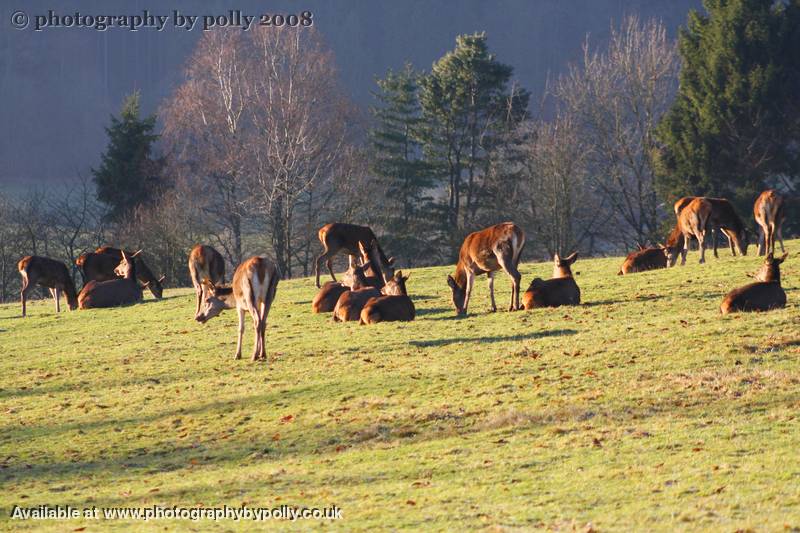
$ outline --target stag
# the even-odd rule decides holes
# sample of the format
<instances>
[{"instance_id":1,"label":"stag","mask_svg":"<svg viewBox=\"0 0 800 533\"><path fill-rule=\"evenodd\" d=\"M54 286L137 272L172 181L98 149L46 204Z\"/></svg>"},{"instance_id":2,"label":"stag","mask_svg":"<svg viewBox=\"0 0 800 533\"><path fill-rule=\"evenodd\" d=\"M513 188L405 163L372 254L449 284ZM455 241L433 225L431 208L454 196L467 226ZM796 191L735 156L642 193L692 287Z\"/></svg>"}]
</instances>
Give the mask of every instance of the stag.
<instances>
[{"instance_id":1,"label":"stag","mask_svg":"<svg viewBox=\"0 0 800 533\"><path fill-rule=\"evenodd\" d=\"M223 284L225 275L225 261L221 254L215 249L208 245L197 244L191 249L188 259L188 266L192 283L196 293L196 307L195 316L199 313L200 309L201 303L205 296L204 291L205 284L210 284L215 286Z\"/></svg>"},{"instance_id":2,"label":"stag","mask_svg":"<svg viewBox=\"0 0 800 533\"><path fill-rule=\"evenodd\" d=\"M207 295L200 313L196 315L196 320L203 324L220 314L224 309L236 309L238 313L238 333L235 359L241 359L242 341L245 326L245 313L249 312L252 318L254 330L256 335L252 357L252 361L266 360L265 335L268 315L276 293L279 276L277 268L271 260L263 256L254 256L241 263L234 272L231 287L218 287L207 283Z\"/></svg>"},{"instance_id":3,"label":"stag","mask_svg":"<svg viewBox=\"0 0 800 533\"><path fill-rule=\"evenodd\" d=\"M466 237L460 249L459 258L454 275L448 275L447 281L452 291L452 301L458 314L466 314L475 277L487 273L491 302L491 312L497 309L494 296L494 273L502 268L512 279L512 292L509 312L519 309L519 297L521 277L518 268L520 256L525 244L525 235L522 229L511 222L506 222L472 233Z\"/></svg>"},{"instance_id":4,"label":"stag","mask_svg":"<svg viewBox=\"0 0 800 533\"><path fill-rule=\"evenodd\" d=\"M760 230L758 244L759 249L758 253L760 257L766 253L775 253L775 237L779 239L781 247L781 252L785 252L782 234L782 227L785 217L784 199L775 190L769 189L761 193L755 201L753 210L755 220L758 225Z\"/></svg>"},{"instance_id":5,"label":"stag","mask_svg":"<svg viewBox=\"0 0 800 533\"><path fill-rule=\"evenodd\" d=\"M578 254L576 252L563 259L556 253L554 257L553 277L547 281L537 277L532 281L528 289L523 296L523 305L526 310L541 307L556 307L564 305L580 305L580 290L574 279L570 266L577 260Z\"/></svg>"},{"instance_id":6,"label":"stag","mask_svg":"<svg viewBox=\"0 0 800 533\"><path fill-rule=\"evenodd\" d=\"M78 305L76 290L74 283L65 264L59 261L50 258L38 256L25 256L18 263L18 270L22 278L21 291L22 317L27 316L26 305L29 293L37 286L46 287L55 301L56 311L60 313L60 292L63 292L70 310L76 309Z\"/></svg>"},{"instance_id":7,"label":"stag","mask_svg":"<svg viewBox=\"0 0 800 533\"><path fill-rule=\"evenodd\" d=\"M348 254L351 268L354 263L354 259L360 255L359 243L366 247L375 241L378 262L383 272L388 276L393 269L394 258L388 258L378 244L376 236L369 227L343 223L330 223L319 229L318 236L324 249L323 253L316 259L315 268L316 287L320 288L319 273L320 265L324 260L332 279L336 281L332 266L332 259L337 253L344 252Z\"/></svg>"},{"instance_id":8,"label":"stag","mask_svg":"<svg viewBox=\"0 0 800 533\"><path fill-rule=\"evenodd\" d=\"M78 297L78 302L80 309L115 307L141 301L142 297L142 291L137 280L137 264L136 257L142 252L140 250L130 255L125 251L121 252L121 260L114 273L122 278L105 281L90 280L82 289Z\"/></svg>"},{"instance_id":9,"label":"stag","mask_svg":"<svg viewBox=\"0 0 800 533\"><path fill-rule=\"evenodd\" d=\"M761 269L754 277L761 280L730 291L724 298L720 308L722 315L739 311L767 311L773 309L786 307L786 295L781 286L779 265L788 257L786 253L780 258L774 258L773 253L769 253Z\"/></svg>"}]
</instances>

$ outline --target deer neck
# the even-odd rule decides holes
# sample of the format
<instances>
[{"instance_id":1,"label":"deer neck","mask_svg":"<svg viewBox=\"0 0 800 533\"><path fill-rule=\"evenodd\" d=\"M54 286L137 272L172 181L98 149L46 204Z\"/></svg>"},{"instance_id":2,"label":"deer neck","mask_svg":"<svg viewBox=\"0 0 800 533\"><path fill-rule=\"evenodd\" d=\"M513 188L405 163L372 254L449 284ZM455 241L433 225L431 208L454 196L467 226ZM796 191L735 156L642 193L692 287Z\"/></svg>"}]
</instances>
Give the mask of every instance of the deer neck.
<instances>
[{"instance_id":1,"label":"deer neck","mask_svg":"<svg viewBox=\"0 0 800 533\"><path fill-rule=\"evenodd\" d=\"M467 278L466 273L466 269L463 263L459 262L456 267L455 275L453 276L456 283L460 288L466 288L466 282Z\"/></svg>"},{"instance_id":2,"label":"deer neck","mask_svg":"<svg viewBox=\"0 0 800 533\"><path fill-rule=\"evenodd\" d=\"M561 267L554 265L553 276L551 276L555 279L560 278L568 278L572 277L572 273L569 266L565 267Z\"/></svg>"}]
</instances>

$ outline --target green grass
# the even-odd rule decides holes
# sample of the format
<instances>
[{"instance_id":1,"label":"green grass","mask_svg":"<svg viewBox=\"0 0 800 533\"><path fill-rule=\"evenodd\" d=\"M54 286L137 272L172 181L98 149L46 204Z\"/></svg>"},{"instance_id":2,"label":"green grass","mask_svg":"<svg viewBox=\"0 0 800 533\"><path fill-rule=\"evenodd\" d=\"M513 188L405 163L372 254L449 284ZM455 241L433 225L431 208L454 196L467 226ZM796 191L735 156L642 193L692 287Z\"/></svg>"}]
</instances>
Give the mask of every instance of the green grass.
<instances>
[{"instance_id":1,"label":"green grass","mask_svg":"<svg viewBox=\"0 0 800 533\"><path fill-rule=\"evenodd\" d=\"M754 256L731 258L727 250L700 266L693 250L685 267L617 277L620 258L580 260L574 265L584 304L579 307L489 314L485 278L475 285L469 317L455 318L444 277L452 267L414 269L408 285L418 310L416 322L367 325L331 323L329 315L312 315L313 280L281 281L267 329L269 364L251 364L252 332L248 321L243 360L234 361L236 315L230 311L202 326L193 321L193 291L167 290L164 299L123 308L55 314L51 300L32 303L27 320L19 317L19 304L0 306L0 528L17 530L210 529L212 522L167 521L143 523L78 519L68 523L9 520L12 505L133 506L340 506L343 521L268 522L274 528L489 530L548 528L614 530L719 530L800 528L800 429L796 418L800 404L800 240L786 243L791 255L781 269L789 302L786 310L720 317L718 306L725 292L747 282L762 260ZM523 264L523 285L534 276L550 277L551 263ZM252 531L253 523L226 521L215 524L222 530ZM498 307L508 304L509 283L497 276Z\"/></svg>"}]
</instances>

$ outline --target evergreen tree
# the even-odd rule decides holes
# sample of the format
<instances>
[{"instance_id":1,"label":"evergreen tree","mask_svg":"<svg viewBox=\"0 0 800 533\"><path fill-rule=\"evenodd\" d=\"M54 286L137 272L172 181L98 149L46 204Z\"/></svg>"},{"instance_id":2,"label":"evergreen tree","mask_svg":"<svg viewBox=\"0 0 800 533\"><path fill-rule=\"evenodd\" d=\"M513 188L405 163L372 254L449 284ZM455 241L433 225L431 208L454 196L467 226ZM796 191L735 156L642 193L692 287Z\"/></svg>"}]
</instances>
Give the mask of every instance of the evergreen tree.
<instances>
[{"instance_id":1,"label":"evergreen tree","mask_svg":"<svg viewBox=\"0 0 800 533\"><path fill-rule=\"evenodd\" d=\"M102 156L100 168L91 170L99 199L110 207L108 218L113 221L118 221L133 209L140 205L152 203L164 186L161 177L163 159L155 159L151 156L153 144L160 136L153 133L156 122L155 114L145 118L140 118L140 95L138 91L125 98L119 118L111 116L111 127L105 128L110 140L106 150Z\"/></svg>"},{"instance_id":2,"label":"evergreen tree","mask_svg":"<svg viewBox=\"0 0 800 533\"><path fill-rule=\"evenodd\" d=\"M797 176L798 100L797 52L800 3L795 0L790 4L768 0L704 0L707 16L694 11L690 13L687 27L680 31L679 50L683 60L679 91L673 106L659 125L658 136L663 146L654 159L659 171L659 186L664 196L671 200L687 194L725 196L737 202L741 211L746 213L765 180L779 174Z\"/></svg>"},{"instance_id":3,"label":"evergreen tree","mask_svg":"<svg viewBox=\"0 0 800 533\"><path fill-rule=\"evenodd\" d=\"M386 238L392 250L410 260L419 260L428 247L425 239L426 229L430 223L430 197L426 195L434 185L430 170L422 158L422 150L419 142L420 112L417 81L418 75L409 63L399 72L388 71L384 78L377 80L378 90L374 95L379 105L369 108L376 125L370 130L370 143L373 155L372 171L381 183L385 196L379 219L386 229Z\"/></svg>"}]
</instances>

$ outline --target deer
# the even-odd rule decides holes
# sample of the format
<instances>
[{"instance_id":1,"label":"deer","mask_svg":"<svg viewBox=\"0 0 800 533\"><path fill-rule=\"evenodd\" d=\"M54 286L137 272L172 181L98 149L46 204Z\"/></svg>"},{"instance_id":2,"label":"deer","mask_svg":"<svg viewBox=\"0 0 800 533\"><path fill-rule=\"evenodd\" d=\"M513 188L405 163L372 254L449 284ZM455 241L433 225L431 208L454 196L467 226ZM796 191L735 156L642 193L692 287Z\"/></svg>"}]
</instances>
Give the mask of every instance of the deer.
<instances>
[{"instance_id":1,"label":"deer","mask_svg":"<svg viewBox=\"0 0 800 533\"><path fill-rule=\"evenodd\" d=\"M713 231L719 229L728 239L731 255L736 256L737 250L741 256L747 256L748 241L748 237L746 228L743 222L736 212L732 205L727 199L721 198L706 198L712 208L709 219L709 223ZM714 233L713 244L713 248L714 256L718 258L716 233Z\"/></svg>"},{"instance_id":2,"label":"deer","mask_svg":"<svg viewBox=\"0 0 800 533\"><path fill-rule=\"evenodd\" d=\"M679 254L680 254L684 247L684 236L678 224L672 229L665 242L662 249L664 255L666 259L667 266L671 267L675 265Z\"/></svg>"},{"instance_id":3,"label":"deer","mask_svg":"<svg viewBox=\"0 0 800 533\"><path fill-rule=\"evenodd\" d=\"M370 298L360 312L359 321L360 325L372 324L389 321L412 321L415 317L415 308L413 302L407 294L406 283L410 276L403 276L401 271L397 271L382 290L383 295Z\"/></svg>"},{"instance_id":4,"label":"deer","mask_svg":"<svg viewBox=\"0 0 800 533\"><path fill-rule=\"evenodd\" d=\"M256 337L252 357L253 362L266 360L265 333L267 324L267 318L276 294L279 277L278 269L272 261L264 256L254 256L244 261L236 268L231 285L227 287L213 285L207 281L206 297L202 308L195 318L199 323L204 324L209 320L217 316L225 309L236 309L238 314L238 333L235 359L241 359L243 333L245 328L245 313L250 312Z\"/></svg>"},{"instance_id":5,"label":"deer","mask_svg":"<svg viewBox=\"0 0 800 533\"><path fill-rule=\"evenodd\" d=\"M75 310L78 306L77 292L72 278L65 264L59 261L50 258L39 256L24 256L18 263L18 270L22 279L21 284L21 295L22 317L27 317L27 300L30 293L36 286L47 287L55 302L56 312L60 314L60 293L64 294L69 310Z\"/></svg>"},{"instance_id":6,"label":"deer","mask_svg":"<svg viewBox=\"0 0 800 533\"><path fill-rule=\"evenodd\" d=\"M667 267L667 256L665 252L666 246L662 245L657 247L645 247L638 244L638 250L629 253L618 271L617 275L631 274L651 270L665 268Z\"/></svg>"},{"instance_id":7,"label":"deer","mask_svg":"<svg viewBox=\"0 0 800 533\"><path fill-rule=\"evenodd\" d=\"M784 253L781 258L774 258L773 253L768 253L764 263L756 278L761 280L732 290L725 296L720 307L720 311L723 315L739 311L766 311L786 306L786 295L781 286L780 273L780 264L784 262L788 254Z\"/></svg>"},{"instance_id":8,"label":"deer","mask_svg":"<svg viewBox=\"0 0 800 533\"><path fill-rule=\"evenodd\" d=\"M120 261L113 256L108 254L89 252L84 252L76 259L75 264L79 267L84 285L90 281L107 281L120 278L114 272Z\"/></svg>"},{"instance_id":9,"label":"deer","mask_svg":"<svg viewBox=\"0 0 800 533\"><path fill-rule=\"evenodd\" d=\"M82 289L78 296L79 309L102 308L115 307L138 302L142 300L142 290L137 280L137 263L136 258L142 252L140 250L130 255L123 251L121 253L122 260L116 268L114 273L121 278L104 281L90 280Z\"/></svg>"},{"instance_id":10,"label":"deer","mask_svg":"<svg viewBox=\"0 0 800 533\"><path fill-rule=\"evenodd\" d=\"M196 293L196 307L195 316L199 313L202 300L204 299L204 288L207 282L215 286L223 284L225 275L225 262L223 256L215 249L209 245L197 244L192 249L188 257L188 266L192 283Z\"/></svg>"},{"instance_id":11,"label":"deer","mask_svg":"<svg viewBox=\"0 0 800 533\"><path fill-rule=\"evenodd\" d=\"M526 310L543 307L558 307L564 305L580 305L580 289L575 281L570 267L578 258L579 253L575 252L563 259L556 252L554 259L553 277L547 281L537 277L531 283L528 289L523 296L523 305Z\"/></svg>"},{"instance_id":12,"label":"deer","mask_svg":"<svg viewBox=\"0 0 800 533\"><path fill-rule=\"evenodd\" d=\"M374 256L368 253L362 242L358 244L363 257L368 261L360 266L353 266L345 277L350 286L350 290L341 294L334 308L332 320L336 322L354 321L359 320L361 311L369 299L380 296L383 290L390 286L383 282L380 288L370 283L370 279L366 275L366 271L370 269L377 272L376 278L384 281L383 274Z\"/></svg>"},{"instance_id":13,"label":"deer","mask_svg":"<svg viewBox=\"0 0 800 533\"><path fill-rule=\"evenodd\" d=\"M354 261L359 255L359 242L368 247L375 240L378 261L384 274L390 277L395 261L393 257L387 257L383 251L377 243L377 238L369 227L343 223L329 223L318 230L318 237L324 249L323 253L316 258L315 269L316 286L320 289L320 265L324 260L333 281L337 281L332 269L332 258L342 251L348 254L351 267Z\"/></svg>"},{"instance_id":14,"label":"deer","mask_svg":"<svg viewBox=\"0 0 800 533\"><path fill-rule=\"evenodd\" d=\"M785 210L783 197L778 192L773 189L769 189L762 192L755 201L753 211L755 220L760 229L758 241L758 255L762 256L766 253L775 253L775 241L776 235L780 242L781 252L785 252L784 244L782 234L782 227L785 217Z\"/></svg>"},{"instance_id":15,"label":"deer","mask_svg":"<svg viewBox=\"0 0 800 533\"><path fill-rule=\"evenodd\" d=\"M673 231L673 234L680 232L683 238L683 246L680 250L681 258L681 266L685 265L686 257L691 239L693 237L697 238L700 252L700 264L705 263L705 237L712 209L711 203L706 198L700 197L696 197L685 207L680 212L678 216L678 223L676 227ZM678 245L670 245L670 238L667 243L665 251L670 266L673 266L677 260Z\"/></svg>"},{"instance_id":16,"label":"deer","mask_svg":"<svg viewBox=\"0 0 800 533\"><path fill-rule=\"evenodd\" d=\"M136 263L137 279L141 282L143 287L148 289L156 299L161 299L163 295L163 283L167 276L163 275L157 279L145 262L142 257L137 255ZM110 246L104 246L96 249L94 253L110 255L115 258L119 264L122 259L121 250ZM126 250L126 253L131 257L133 256L132 252Z\"/></svg>"},{"instance_id":17,"label":"deer","mask_svg":"<svg viewBox=\"0 0 800 533\"><path fill-rule=\"evenodd\" d=\"M475 276L487 273L491 304L491 313L497 310L494 295L494 273L502 268L512 279L512 293L509 311L520 310L519 299L521 276L518 270L520 256L525 244L525 235L522 229L512 222L504 222L470 234L465 239L460 249L459 256L454 275L448 275L447 282L452 292L452 301L458 315L466 315Z\"/></svg>"}]
</instances>

